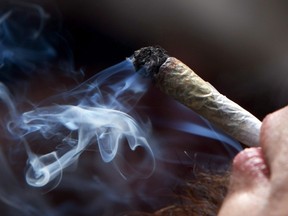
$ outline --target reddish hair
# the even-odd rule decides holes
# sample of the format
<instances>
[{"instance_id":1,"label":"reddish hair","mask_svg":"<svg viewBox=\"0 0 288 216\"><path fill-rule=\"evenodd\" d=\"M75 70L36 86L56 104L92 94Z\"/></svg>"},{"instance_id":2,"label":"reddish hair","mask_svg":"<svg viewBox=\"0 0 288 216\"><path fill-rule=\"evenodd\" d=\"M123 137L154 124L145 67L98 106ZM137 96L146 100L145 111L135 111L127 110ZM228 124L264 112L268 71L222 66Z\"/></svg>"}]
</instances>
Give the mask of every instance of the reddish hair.
<instances>
[{"instance_id":1,"label":"reddish hair","mask_svg":"<svg viewBox=\"0 0 288 216\"><path fill-rule=\"evenodd\" d=\"M125 214L123 215L136 216L172 216L194 216L215 216L218 212L223 201L227 193L227 188L229 181L229 176L228 172L221 173L217 173L205 172L202 171L195 174L195 178L191 179L186 182L186 185L181 187L174 195L178 197L179 203L170 205L159 210L153 213L137 212Z\"/></svg>"}]
</instances>

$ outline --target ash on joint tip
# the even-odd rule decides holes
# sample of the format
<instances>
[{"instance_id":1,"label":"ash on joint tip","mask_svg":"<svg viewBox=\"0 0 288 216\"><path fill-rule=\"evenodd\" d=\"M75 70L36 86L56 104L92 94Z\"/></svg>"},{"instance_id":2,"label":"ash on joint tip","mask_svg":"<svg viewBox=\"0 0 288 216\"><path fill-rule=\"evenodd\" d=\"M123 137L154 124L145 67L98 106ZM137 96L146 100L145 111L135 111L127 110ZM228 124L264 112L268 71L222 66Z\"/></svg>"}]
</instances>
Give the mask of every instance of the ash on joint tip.
<instances>
[{"instance_id":1,"label":"ash on joint tip","mask_svg":"<svg viewBox=\"0 0 288 216\"><path fill-rule=\"evenodd\" d=\"M150 47L145 47L138 50L133 53L132 60L135 68L142 76L146 77L150 77L153 78L154 74L157 74L161 65L165 62L168 57L169 57L166 50L165 50L159 46L148 46Z\"/></svg>"}]
</instances>

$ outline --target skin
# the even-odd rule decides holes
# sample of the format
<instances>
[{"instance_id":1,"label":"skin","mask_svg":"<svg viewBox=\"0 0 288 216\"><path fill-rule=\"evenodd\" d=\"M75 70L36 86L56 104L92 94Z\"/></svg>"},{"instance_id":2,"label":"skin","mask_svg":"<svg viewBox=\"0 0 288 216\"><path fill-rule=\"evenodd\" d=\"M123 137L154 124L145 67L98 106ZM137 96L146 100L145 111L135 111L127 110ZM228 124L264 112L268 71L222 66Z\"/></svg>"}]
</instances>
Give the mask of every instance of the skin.
<instances>
[{"instance_id":1,"label":"skin","mask_svg":"<svg viewBox=\"0 0 288 216\"><path fill-rule=\"evenodd\" d=\"M288 214L288 121L288 106L267 116L263 122L260 135L260 147L247 149L239 153L234 159L231 177L227 195L221 208L218 215L221 216L242 216L246 215L253 216L283 216Z\"/></svg>"}]
</instances>

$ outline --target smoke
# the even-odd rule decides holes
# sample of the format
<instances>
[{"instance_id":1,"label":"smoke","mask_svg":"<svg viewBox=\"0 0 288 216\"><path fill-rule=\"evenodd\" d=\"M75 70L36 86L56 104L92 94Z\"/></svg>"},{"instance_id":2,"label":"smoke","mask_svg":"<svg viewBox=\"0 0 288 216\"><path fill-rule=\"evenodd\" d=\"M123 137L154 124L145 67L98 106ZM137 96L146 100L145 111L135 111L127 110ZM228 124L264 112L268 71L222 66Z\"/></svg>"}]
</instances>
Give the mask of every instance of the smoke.
<instances>
[{"instance_id":1,"label":"smoke","mask_svg":"<svg viewBox=\"0 0 288 216\"><path fill-rule=\"evenodd\" d=\"M5 205L0 206L7 215L112 215L118 212L139 209L153 210L167 203L167 199L163 200L159 197L171 195L172 186L184 183L184 173L196 164L222 169L227 167L232 157L241 149L240 144L216 129L208 122L191 111L162 95L150 87L150 80L142 77L135 69L129 58L101 72L70 90L54 95L36 103L27 95L21 100L12 93L8 84L18 78L24 76L26 81L42 74L49 76L50 70L54 69L63 72L61 50L56 49L55 40L51 39L51 32L46 29L49 16L41 6L25 3L3 13L0 20L0 78L2 82L0 86L1 111L3 115L1 122L3 133L1 137L3 148L0 152L0 160L3 177L0 182L0 199ZM66 67L64 72L71 71L71 76L75 75L73 66ZM65 62L72 64L70 56L65 54ZM42 91L43 87L34 91Z\"/></svg>"},{"instance_id":2,"label":"smoke","mask_svg":"<svg viewBox=\"0 0 288 216\"><path fill-rule=\"evenodd\" d=\"M15 84L15 80L21 79L30 78L38 74L42 74L48 76L51 74L52 69L57 68L59 72L72 76L76 75L73 68L73 60L66 42L65 41L60 34L61 28L51 24L52 22L48 13L40 6L36 4L26 2L17 2L17 1L1 10L0 21L0 77L2 81Z\"/></svg>"},{"instance_id":3,"label":"smoke","mask_svg":"<svg viewBox=\"0 0 288 216\"><path fill-rule=\"evenodd\" d=\"M16 109L13 105L6 89L2 87L2 99L13 112L11 112L12 119L8 124L8 130L14 137L18 137L25 146L27 151L29 168L26 173L26 180L29 185L36 187L41 187L46 185L51 181L59 177L58 181L60 181L63 169L64 169L77 161L84 150L90 145L98 143L99 152L104 162L111 162L115 157L123 142L127 142L131 150L135 150L138 146L146 149L150 157L152 171L154 168L153 162L154 158L146 137L150 137L147 128L149 124L143 125L139 124L135 119L128 115L135 103L147 89L147 82L133 70L133 63L128 59L115 66L103 71L88 81L73 90L53 98L53 103L57 103L57 97L65 98L69 101L70 105L61 105L59 104L50 106L36 107L31 111L25 112L20 115L16 114ZM42 139L51 140L56 139L59 143L56 150L43 155L37 155L31 150L26 137L35 137L40 135ZM142 128L147 129L144 132Z\"/></svg>"}]
</instances>

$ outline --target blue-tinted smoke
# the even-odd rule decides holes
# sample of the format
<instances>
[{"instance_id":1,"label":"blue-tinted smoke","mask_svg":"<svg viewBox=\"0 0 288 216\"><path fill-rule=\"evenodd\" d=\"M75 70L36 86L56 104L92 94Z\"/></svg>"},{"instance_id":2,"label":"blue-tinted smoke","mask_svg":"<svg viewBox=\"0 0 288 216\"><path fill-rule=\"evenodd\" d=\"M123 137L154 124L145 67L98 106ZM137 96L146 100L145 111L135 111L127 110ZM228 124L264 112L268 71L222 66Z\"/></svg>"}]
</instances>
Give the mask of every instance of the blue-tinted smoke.
<instances>
[{"instance_id":1,"label":"blue-tinted smoke","mask_svg":"<svg viewBox=\"0 0 288 216\"><path fill-rule=\"evenodd\" d=\"M46 185L51 181L61 176L64 169L77 161L83 152L89 146L93 144L98 144L99 151L104 162L110 162L115 158L117 153L123 142L127 142L131 150L141 147L147 150L151 166L151 173L154 169L153 163L154 159L153 154L147 140L149 136L149 124L142 125L128 114L133 108L143 93L147 90L148 84L146 80L134 72L133 63L128 59L119 64L101 72L80 86L68 92L59 95L58 98L63 98L68 99L70 104L60 105L61 104L42 107L37 107L33 110L24 113L19 115L12 114L12 119L8 125L8 129L14 137L18 137L23 143L27 150L29 167L26 174L26 180L28 184L37 187L41 187ZM43 155L37 155L31 150L26 137L34 136L36 134L47 140L56 139L62 147ZM3 88L2 99L7 101L7 106L11 106L10 110L15 110L7 93L5 96L5 89ZM52 103L57 103L57 97L53 97Z\"/></svg>"},{"instance_id":2,"label":"blue-tinted smoke","mask_svg":"<svg viewBox=\"0 0 288 216\"><path fill-rule=\"evenodd\" d=\"M51 68L57 68L57 70L70 75L74 75L72 57L67 46L65 47L66 42L59 34L60 29L56 29L49 26L50 16L43 8L35 4L29 3L15 3L0 13L0 80L6 82L15 82L15 80L30 78L33 76L41 73L47 76L51 73Z\"/></svg>"}]
</instances>

